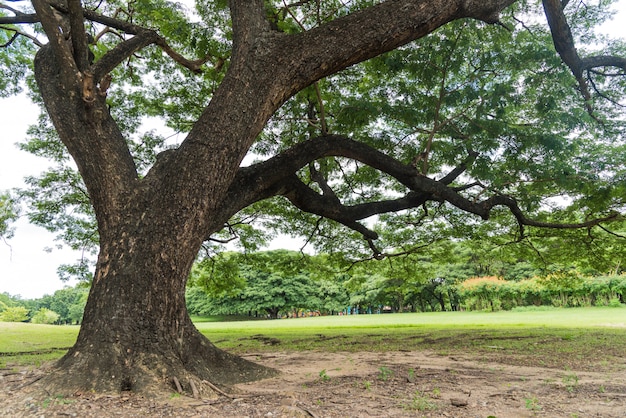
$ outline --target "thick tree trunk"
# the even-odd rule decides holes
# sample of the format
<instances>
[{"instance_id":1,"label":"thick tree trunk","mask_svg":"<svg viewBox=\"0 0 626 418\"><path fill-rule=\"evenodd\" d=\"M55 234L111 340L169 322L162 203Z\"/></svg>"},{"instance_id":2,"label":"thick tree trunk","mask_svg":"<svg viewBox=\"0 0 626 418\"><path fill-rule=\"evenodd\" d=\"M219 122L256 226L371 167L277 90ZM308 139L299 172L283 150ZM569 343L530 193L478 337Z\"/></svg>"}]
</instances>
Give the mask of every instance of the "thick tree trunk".
<instances>
[{"instance_id":1,"label":"thick tree trunk","mask_svg":"<svg viewBox=\"0 0 626 418\"><path fill-rule=\"evenodd\" d=\"M144 394L156 394L163 391L175 392L174 382L176 378L186 392L192 393L190 380L200 391L204 380L221 386L273 376L273 371L229 354L217 348L194 327L187 312L184 299L186 276L196 253L190 247L184 255L185 247L172 245L166 239L147 234L141 237L130 237L124 232L117 243L109 238L103 242L97 268L77 342L57 364L58 372L51 374L44 382L50 393L102 392L109 393L130 390Z\"/></svg>"},{"instance_id":2,"label":"thick tree trunk","mask_svg":"<svg viewBox=\"0 0 626 418\"><path fill-rule=\"evenodd\" d=\"M224 158L213 158L215 178L193 179L192 167L179 168L168 166L169 154L156 161L155 176L139 180L124 139L110 115L104 97L97 97L93 103L85 103L81 95L81 86L64 79L50 48L43 47L35 60L36 77L49 113L59 134L76 161L87 186L98 222L100 251L95 274L77 342L57 364L57 369L41 382L49 393L64 394L95 392L102 393L129 390L144 394L175 390L174 379L190 394L192 384L201 391L203 379L220 386L274 375L273 371L219 350L197 331L187 313L185 302L186 279L204 238L218 229L232 214L217 211L222 194L227 190L230 179L225 173L237 169L237 162L230 162L231 167L224 167ZM211 183L213 194L185 192L181 182ZM180 182L163 180L176 178Z\"/></svg>"}]
</instances>

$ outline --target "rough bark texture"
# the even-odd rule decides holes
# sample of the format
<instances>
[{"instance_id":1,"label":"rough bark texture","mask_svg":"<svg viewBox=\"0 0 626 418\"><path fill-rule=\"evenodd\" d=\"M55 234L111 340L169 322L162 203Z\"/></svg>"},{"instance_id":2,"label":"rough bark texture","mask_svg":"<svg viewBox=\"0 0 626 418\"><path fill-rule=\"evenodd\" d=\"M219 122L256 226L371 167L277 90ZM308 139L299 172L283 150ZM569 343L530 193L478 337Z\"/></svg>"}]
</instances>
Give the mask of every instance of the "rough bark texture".
<instances>
[{"instance_id":1,"label":"rough bark texture","mask_svg":"<svg viewBox=\"0 0 626 418\"><path fill-rule=\"evenodd\" d=\"M203 379L219 384L229 384L270 376L272 371L223 352L215 347L195 329L186 311L184 295L187 276L202 238L191 240L177 232L171 219L180 208L163 194L154 192L138 182L131 156L102 99L88 104L82 100L79 85L73 95L63 89L57 62L48 46L39 51L35 62L38 81L49 111L62 138L70 138L67 144L84 176L98 171L117 175L89 177L90 194L98 219L101 247L94 280L77 343L58 364L59 371L43 381L52 393L72 393L78 391L116 392L128 389L148 394L170 385L174 376L191 393L189 379L196 379L197 387ZM84 154L79 141L89 142L93 151ZM215 217L216 226L224 219Z\"/></svg>"}]
</instances>

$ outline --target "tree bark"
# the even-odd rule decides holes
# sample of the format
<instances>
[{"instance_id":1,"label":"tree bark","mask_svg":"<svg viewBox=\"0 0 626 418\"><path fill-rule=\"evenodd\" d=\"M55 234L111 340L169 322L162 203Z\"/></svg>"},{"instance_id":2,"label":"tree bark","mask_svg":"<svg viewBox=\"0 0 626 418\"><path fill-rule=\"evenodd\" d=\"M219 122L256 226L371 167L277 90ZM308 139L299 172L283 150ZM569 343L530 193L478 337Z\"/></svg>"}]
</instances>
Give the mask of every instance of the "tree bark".
<instances>
[{"instance_id":1,"label":"tree bark","mask_svg":"<svg viewBox=\"0 0 626 418\"><path fill-rule=\"evenodd\" d=\"M65 80L51 48L46 46L38 52L35 62L36 77L48 111L62 139L74 157L87 185L96 214L101 246L93 282L76 344L57 364L59 372L52 374L42 381L49 393L69 394L90 392L107 393L130 390L146 394L155 394L167 388L176 377L183 386L193 378L199 388L202 380L224 385L271 376L273 371L229 354L217 348L195 329L187 312L185 302L185 288L187 277L204 237L188 227L191 205L176 204L172 199L184 199L178 194L167 190L163 181L140 182L123 137L109 114L103 98L87 104L81 97L80 87ZM217 230L231 214L216 214L212 217L205 216L207 228ZM204 208L217 206L218 195L204 197ZM215 180L213 185L220 186L220 180ZM160 175L169 176L165 169Z\"/></svg>"},{"instance_id":2,"label":"tree bark","mask_svg":"<svg viewBox=\"0 0 626 418\"><path fill-rule=\"evenodd\" d=\"M144 394L157 394L171 386L175 377L184 386L191 378L199 382L205 380L221 386L272 376L273 371L222 351L209 342L192 324L185 306L185 286L187 273L196 253L190 251L183 257L172 254L171 248L175 248L170 240L154 239L148 234L143 240L127 239L128 234L124 230L115 244L104 243L77 342L57 365L64 373L56 373L45 383L58 393L93 391L100 393L130 390ZM187 259L185 265L178 265L174 258ZM190 387L184 387L190 393Z\"/></svg>"}]
</instances>

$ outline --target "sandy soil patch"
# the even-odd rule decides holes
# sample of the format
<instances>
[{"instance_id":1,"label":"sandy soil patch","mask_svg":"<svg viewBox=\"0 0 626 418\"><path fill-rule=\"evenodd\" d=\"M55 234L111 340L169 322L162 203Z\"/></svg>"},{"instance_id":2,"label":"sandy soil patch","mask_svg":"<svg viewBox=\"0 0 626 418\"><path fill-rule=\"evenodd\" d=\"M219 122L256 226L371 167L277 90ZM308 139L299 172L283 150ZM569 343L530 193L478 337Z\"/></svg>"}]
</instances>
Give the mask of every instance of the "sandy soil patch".
<instances>
[{"instance_id":1,"label":"sandy soil patch","mask_svg":"<svg viewBox=\"0 0 626 418\"><path fill-rule=\"evenodd\" d=\"M169 399L151 400L125 393L113 396L84 395L67 398L34 399L28 395L37 384L28 384L44 374L46 370L0 370L0 416L21 417L311 417L487 417L507 418L540 416L560 418L587 417L626 418L626 363L616 365L615 369L599 371L559 370L530 365L512 365L497 361L497 355L490 359L467 356L443 356L430 352L412 352L360 353L285 352L252 354L245 357L281 371L281 375L271 379L236 386L227 392L208 399L197 399L173 394Z\"/></svg>"}]
</instances>

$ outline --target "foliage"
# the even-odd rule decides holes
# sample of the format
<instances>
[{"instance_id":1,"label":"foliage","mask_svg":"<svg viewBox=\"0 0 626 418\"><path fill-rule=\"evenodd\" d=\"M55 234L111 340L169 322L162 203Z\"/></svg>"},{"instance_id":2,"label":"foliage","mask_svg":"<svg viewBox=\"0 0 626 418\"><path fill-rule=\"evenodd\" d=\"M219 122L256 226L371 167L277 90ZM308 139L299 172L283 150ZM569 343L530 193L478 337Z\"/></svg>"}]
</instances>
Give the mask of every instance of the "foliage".
<instances>
[{"instance_id":1,"label":"foliage","mask_svg":"<svg viewBox=\"0 0 626 418\"><path fill-rule=\"evenodd\" d=\"M60 315L53 311L49 309L45 308L40 308L31 318L31 322L35 324L52 324L56 323L59 319Z\"/></svg>"},{"instance_id":2,"label":"foliage","mask_svg":"<svg viewBox=\"0 0 626 418\"><path fill-rule=\"evenodd\" d=\"M18 217L18 210L17 205L14 199L7 193L0 193L0 238L8 238L12 237L13 231L10 226L11 222L15 221Z\"/></svg>"},{"instance_id":3,"label":"foliage","mask_svg":"<svg viewBox=\"0 0 626 418\"><path fill-rule=\"evenodd\" d=\"M467 19L451 22L429 36L338 73L298 93L276 113L251 150L251 158L264 158L323 132L347 134L406 163L427 152L427 160L421 161L418 168L430 177L442 177L448 168L456 166L473 150L480 154L467 168L468 197L473 198L492 191L513 197L525 211L546 222L572 222L622 207L624 122L617 105L623 86L620 78L597 72L594 86L602 93L592 100L597 116L588 115L585 102L571 82L571 74L555 53L549 32L539 18L542 9L522 1L503 12L500 26ZM221 81L229 65L232 34L226 2L202 2L195 7L198 20L189 24L184 7L173 3L143 1L141 11L133 10L133 23L157 28L183 54L211 57L211 63L200 76L180 68L154 48L145 51L145 55L115 69L108 99L113 115L127 137L128 144L141 175L145 174L161 151L176 145L152 128L146 128L146 117L181 134L187 133ZM28 204L29 220L59 234L59 238L72 247L94 253L99 242L94 216L85 187L47 117L42 115L22 146L25 151L51 159L57 165L40 176L27 179L28 188L19 192ZM446 238L460 236L511 242L520 237L516 223L505 212L494 213L486 229L460 210L434 201L395 215L384 213L372 221L379 236L376 246L381 252L402 252ZM241 210L215 238L239 236L242 246L255 251L273 235L268 230L306 237L320 251L348 250L354 258L370 256L371 249L360 235L340 229L335 221L299 212L277 197ZM345 204L395 198L405 189L385 175L360 162L337 157L321 159L297 174L314 189L320 189L315 173L320 174ZM288 13L289 8L278 2L267 2L267 14L275 28L289 34L317 26L371 4L358 1L338 6L331 2L295 5L301 13ZM565 9L577 39L618 54L625 49L618 41L609 43L591 30L609 16L603 1L583 8ZM547 241L542 253L557 253L575 260L587 232L542 231L530 227L516 244L523 251ZM588 235L594 257L606 259L622 251L614 236L596 227ZM7 82L30 74L24 62L33 49L19 36L20 65L12 65ZM107 33L91 46L97 59L119 40ZM89 264L77 267L65 266L59 274L90 280ZM117 3L98 4L100 14L118 9ZM477 274L502 274L480 270ZM556 195L566 198L555 204Z\"/></svg>"},{"instance_id":4,"label":"foliage","mask_svg":"<svg viewBox=\"0 0 626 418\"><path fill-rule=\"evenodd\" d=\"M626 294L626 275L597 276L584 276L577 269L557 270L540 275L529 276L537 268L528 268L525 261L520 269L502 264L503 271L527 272L516 280L506 280L497 276L469 276L480 269L471 267L473 258L466 259L467 265L463 267L463 257L458 255L453 263L413 254L403 258L381 261L372 261L351 266L336 256L332 259L325 255L307 256L299 253L286 251L270 251L244 255L233 253L224 254L228 262L210 262L203 260L194 267L187 294L187 304L190 312L197 315L236 314L259 316L259 311L276 318L279 312L285 315L298 315L301 310L318 312L322 314L351 313L380 313L386 309L395 312L410 311L485 310L494 311L545 305L564 307L587 306L620 306ZM210 275L204 268L211 265Z\"/></svg>"},{"instance_id":5,"label":"foliage","mask_svg":"<svg viewBox=\"0 0 626 418\"><path fill-rule=\"evenodd\" d=\"M336 284L328 278L316 278L320 273L320 269L314 274L311 268L316 264L311 262L310 257L293 251L278 250L244 255L233 253L225 255L228 261L215 260L211 261L203 260L195 266L190 281L192 285L187 292L187 305L191 314L250 314L254 312L256 316L261 312L272 318L277 318L279 314L299 316L301 310L319 310L326 312L339 308L343 309L342 298L347 299ZM212 269L209 273L205 268L208 264ZM224 283L230 283L230 287L225 287ZM220 286L213 285L220 282Z\"/></svg>"},{"instance_id":6,"label":"foliage","mask_svg":"<svg viewBox=\"0 0 626 418\"><path fill-rule=\"evenodd\" d=\"M34 305L40 309L47 309L53 311L59 316L56 322L63 324L77 324L81 322L85 305L87 300L88 293L88 289L80 285L73 287L66 287L56 291L51 295L46 295L38 300L34 301Z\"/></svg>"},{"instance_id":7,"label":"foliage","mask_svg":"<svg viewBox=\"0 0 626 418\"><path fill-rule=\"evenodd\" d=\"M23 299L6 294L0 294L0 313L12 307L14 308L19 307L21 312L26 312L26 317L19 317L19 321L24 321L30 318L32 323L45 324L77 324L81 322L89 290L83 285L80 284L74 287L66 287L56 291L51 295L44 295L43 297L35 299Z\"/></svg>"},{"instance_id":8,"label":"foliage","mask_svg":"<svg viewBox=\"0 0 626 418\"><path fill-rule=\"evenodd\" d=\"M559 307L598 306L614 306L619 307L626 296L626 275L585 277L574 271L565 272L561 271L541 277L535 277L515 282L507 281L496 278L476 278L458 285L459 295L463 300L464 308L470 310L491 310L510 309L519 307L548 305Z\"/></svg>"},{"instance_id":9,"label":"foliage","mask_svg":"<svg viewBox=\"0 0 626 418\"><path fill-rule=\"evenodd\" d=\"M22 306L17 306L13 307L9 307L0 312L0 322L24 322L28 320L28 313L29 313L28 309Z\"/></svg>"},{"instance_id":10,"label":"foliage","mask_svg":"<svg viewBox=\"0 0 626 418\"><path fill-rule=\"evenodd\" d=\"M1 312L9 307L19 306L20 302L20 298L12 296L5 292L4 293L0 293L0 312Z\"/></svg>"},{"instance_id":11,"label":"foliage","mask_svg":"<svg viewBox=\"0 0 626 418\"><path fill-rule=\"evenodd\" d=\"M473 289L484 286L497 286L502 284L505 282L502 278L494 276L484 276L482 277L472 277L465 280L459 284L460 288L465 289Z\"/></svg>"}]
</instances>

